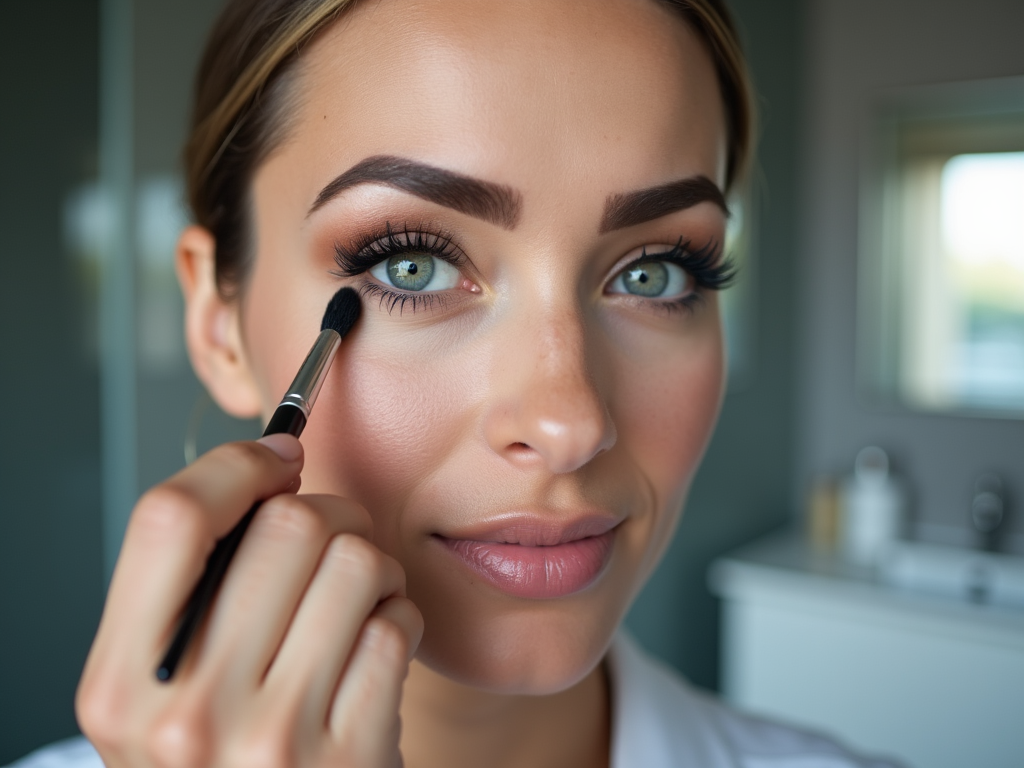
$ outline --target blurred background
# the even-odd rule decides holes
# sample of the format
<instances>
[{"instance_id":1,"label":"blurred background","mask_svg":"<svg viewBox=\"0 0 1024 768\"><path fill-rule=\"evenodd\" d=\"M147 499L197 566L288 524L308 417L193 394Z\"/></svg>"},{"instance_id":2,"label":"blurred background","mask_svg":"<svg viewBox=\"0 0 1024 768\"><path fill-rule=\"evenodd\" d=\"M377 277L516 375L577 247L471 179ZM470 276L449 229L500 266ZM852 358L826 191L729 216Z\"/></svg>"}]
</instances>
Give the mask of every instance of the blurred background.
<instances>
[{"instance_id":1,"label":"blurred background","mask_svg":"<svg viewBox=\"0 0 1024 768\"><path fill-rule=\"evenodd\" d=\"M832 732L859 749L895 755L917 766L1020 766L1024 751L1024 436L1024 3L1015 0L731 0L748 53L761 111L759 159L750 190L739 197L731 241L743 275L727 299L731 378L723 415L670 552L627 620L640 642L698 683L751 710ZM218 0L53 0L43 3L5 3L0 35L0 89L6 104L0 119L0 386L7 408L0 450L0 764L77 731L71 703L129 511L140 491L182 467L185 425L199 422L199 449L259 431L207 408L185 356L171 253L184 221L180 164L192 74Z\"/></svg>"}]
</instances>

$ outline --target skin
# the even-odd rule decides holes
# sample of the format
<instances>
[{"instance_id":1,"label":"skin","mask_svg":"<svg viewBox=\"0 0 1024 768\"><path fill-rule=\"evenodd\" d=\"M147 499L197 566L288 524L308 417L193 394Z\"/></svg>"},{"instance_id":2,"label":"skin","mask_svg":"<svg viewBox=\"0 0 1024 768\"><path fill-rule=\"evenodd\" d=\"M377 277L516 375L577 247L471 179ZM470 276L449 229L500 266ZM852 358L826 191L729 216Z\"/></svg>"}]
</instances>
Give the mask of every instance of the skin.
<instances>
[{"instance_id":1,"label":"skin","mask_svg":"<svg viewBox=\"0 0 1024 768\"><path fill-rule=\"evenodd\" d=\"M372 294L363 299L363 317L342 346L300 445L286 435L217 449L144 496L134 514L100 628L78 694L79 719L109 765L304 764L396 765L401 749L407 766L607 766L610 708L601 660L624 613L666 548L717 416L725 376L718 304L709 290L688 308L608 292L613 277L640 253L667 250L681 238L696 245L724 239L725 213L709 201L622 230L600 232L608 197L697 175L724 186L725 122L713 65L698 38L680 19L649 0L609 0L581 11L573 2L386 1L359 5L312 44L299 62L296 105L285 140L256 172L252 188L255 260L240 300L225 300L217 291L213 267L216 246L208 232L192 226L181 237L177 263L187 303L186 333L195 369L220 405L231 414L270 416L311 343L328 300L344 283L364 288L374 277L338 278L333 249L385 224L450 233L466 256L460 283L431 306L389 312ZM559 524L587 510L619 521L608 566L590 587L565 597L542 600L509 597L456 563L435 539L512 512L530 512ZM404 157L515 189L523 204L514 228L482 220L383 185L355 185L310 214L321 188L358 162L382 154ZM212 545L256 499L267 499L238 553L203 636L170 687L153 683L151 671Z\"/></svg>"}]
</instances>

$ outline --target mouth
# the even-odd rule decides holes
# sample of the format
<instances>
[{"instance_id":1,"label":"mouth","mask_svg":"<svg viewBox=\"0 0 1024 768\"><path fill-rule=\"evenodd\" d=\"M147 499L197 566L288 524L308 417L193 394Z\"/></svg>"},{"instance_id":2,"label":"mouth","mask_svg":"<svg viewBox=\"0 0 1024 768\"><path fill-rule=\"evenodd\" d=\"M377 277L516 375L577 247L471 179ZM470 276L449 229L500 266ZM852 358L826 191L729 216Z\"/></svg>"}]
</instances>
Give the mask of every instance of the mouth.
<instances>
[{"instance_id":1,"label":"mouth","mask_svg":"<svg viewBox=\"0 0 1024 768\"><path fill-rule=\"evenodd\" d=\"M595 514L563 525L533 517L499 521L496 525L486 525L449 536L435 535L448 551L472 571L501 591L513 597L533 599L550 599L567 596L587 588L600 576L609 562L619 521Z\"/></svg>"}]
</instances>

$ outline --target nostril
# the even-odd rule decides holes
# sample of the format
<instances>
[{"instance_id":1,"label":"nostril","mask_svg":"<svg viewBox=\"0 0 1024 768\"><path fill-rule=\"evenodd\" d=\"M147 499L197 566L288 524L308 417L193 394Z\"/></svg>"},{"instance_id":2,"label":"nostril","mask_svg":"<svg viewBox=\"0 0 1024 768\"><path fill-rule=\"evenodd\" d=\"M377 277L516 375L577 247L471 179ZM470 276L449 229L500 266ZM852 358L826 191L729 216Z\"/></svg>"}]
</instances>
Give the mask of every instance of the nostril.
<instances>
[{"instance_id":1,"label":"nostril","mask_svg":"<svg viewBox=\"0 0 1024 768\"><path fill-rule=\"evenodd\" d=\"M506 455L517 460L524 460L535 455L534 449L528 444L524 442L514 442L506 446Z\"/></svg>"}]
</instances>

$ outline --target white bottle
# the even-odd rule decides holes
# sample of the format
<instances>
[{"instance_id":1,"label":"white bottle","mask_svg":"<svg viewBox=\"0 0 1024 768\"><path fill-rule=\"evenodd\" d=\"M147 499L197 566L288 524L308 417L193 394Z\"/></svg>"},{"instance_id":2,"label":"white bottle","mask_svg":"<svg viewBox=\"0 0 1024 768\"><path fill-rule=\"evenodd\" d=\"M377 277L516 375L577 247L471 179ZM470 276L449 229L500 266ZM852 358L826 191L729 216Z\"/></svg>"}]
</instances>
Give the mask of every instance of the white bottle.
<instances>
[{"instance_id":1,"label":"white bottle","mask_svg":"<svg viewBox=\"0 0 1024 768\"><path fill-rule=\"evenodd\" d=\"M841 548L845 557L855 563L867 566L877 565L901 535L904 525L906 497L902 484L890 474L888 457L881 448L870 446L861 450L856 457L854 474L844 483L841 496Z\"/></svg>"}]
</instances>

